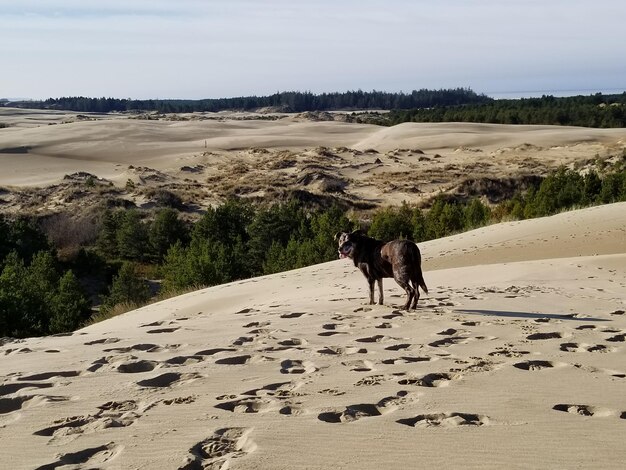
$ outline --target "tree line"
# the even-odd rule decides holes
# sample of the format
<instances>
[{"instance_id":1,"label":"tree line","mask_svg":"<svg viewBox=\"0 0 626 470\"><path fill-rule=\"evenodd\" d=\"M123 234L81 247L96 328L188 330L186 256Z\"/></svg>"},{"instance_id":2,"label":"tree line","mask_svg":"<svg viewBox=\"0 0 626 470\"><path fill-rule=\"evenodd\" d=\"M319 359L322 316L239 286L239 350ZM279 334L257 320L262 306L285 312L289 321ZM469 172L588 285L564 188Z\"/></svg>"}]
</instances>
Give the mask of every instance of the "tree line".
<instances>
[{"instance_id":1,"label":"tree line","mask_svg":"<svg viewBox=\"0 0 626 470\"><path fill-rule=\"evenodd\" d=\"M94 313L93 306L98 306L100 314L114 311L119 305L138 306L150 301L155 291L145 279L161 279L161 292L174 294L182 290L219 284L264 274L269 274L337 259L337 248L334 233L366 227L369 235L382 240L405 238L420 242L504 220L521 219L550 215L566 209L596 204L626 201L626 157L620 163L609 171L598 172L591 170L584 173L560 168L529 189L495 206L490 206L475 198L465 200L444 194L435 198L428 210L408 204L376 210L366 222L347 217L346 212L336 204L326 208L311 209L298 200L258 207L236 198L209 210L194 223L182 219L180 213L170 208L162 208L149 218L135 209L107 209L101 214L95 241L79 248L71 259L61 259L41 228L33 220L0 218L0 336L21 337L66 332L85 324ZM99 285L98 291L93 291L93 284Z\"/></svg>"},{"instance_id":2,"label":"tree line","mask_svg":"<svg viewBox=\"0 0 626 470\"><path fill-rule=\"evenodd\" d=\"M526 98L514 100L495 100L488 102L448 106L438 106L405 110L394 110L389 115L389 125L395 125L404 122L467 122L505 124L524 124L577 126L603 128L611 128L626 127L626 92L616 95L603 95L599 93L594 95L557 98L552 96L544 96L540 98Z\"/></svg>"},{"instance_id":3,"label":"tree line","mask_svg":"<svg viewBox=\"0 0 626 470\"><path fill-rule=\"evenodd\" d=\"M50 98L43 101L33 101L11 102L11 106L40 109L58 109L82 112L104 112L155 111L166 113L202 112L215 112L227 110L254 110L260 108L273 108L286 112L375 109L399 109L458 105L472 103L480 103L492 101L489 97L476 93L468 88L434 90L422 89L406 93L401 92L365 91L361 90L315 94L310 92L280 92L267 96L250 96L227 98L191 100L157 99L144 100L124 99L102 97L98 98L81 96Z\"/></svg>"}]
</instances>

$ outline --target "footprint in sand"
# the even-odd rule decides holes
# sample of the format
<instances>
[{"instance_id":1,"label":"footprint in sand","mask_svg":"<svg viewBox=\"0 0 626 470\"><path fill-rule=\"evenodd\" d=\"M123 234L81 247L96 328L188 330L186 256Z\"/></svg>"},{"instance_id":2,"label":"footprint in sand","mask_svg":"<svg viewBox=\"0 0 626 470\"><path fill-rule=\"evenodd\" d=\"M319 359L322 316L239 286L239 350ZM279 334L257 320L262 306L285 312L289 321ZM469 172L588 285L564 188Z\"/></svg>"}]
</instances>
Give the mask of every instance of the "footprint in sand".
<instances>
[{"instance_id":1,"label":"footprint in sand","mask_svg":"<svg viewBox=\"0 0 626 470\"><path fill-rule=\"evenodd\" d=\"M531 334L526 337L529 340L539 340L556 339L561 338L564 336L559 332L549 332L545 333L537 333Z\"/></svg>"},{"instance_id":2,"label":"footprint in sand","mask_svg":"<svg viewBox=\"0 0 626 470\"><path fill-rule=\"evenodd\" d=\"M243 324L243 328L262 328L270 325L270 323L271 322L267 321L262 322L256 321L248 323L244 325Z\"/></svg>"},{"instance_id":3,"label":"footprint in sand","mask_svg":"<svg viewBox=\"0 0 626 470\"><path fill-rule=\"evenodd\" d=\"M79 376L81 372L77 371L61 371L57 372L47 372L30 375L26 376L18 377L17 380L20 381L30 381L28 380L36 381L40 381L47 380L52 378L61 377L66 378Z\"/></svg>"},{"instance_id":4,"label":"footprint in sand","mask_svg":"<svg viewBox=\"0 0 626 470\"><path fill-rule=\"evenodd\" d=\"M394 376L404 376L406 373L396 373L398 374L386 375L378 375L368 376L361 379L354 384L358 387L363 386L374 386L379 385L385 382L394 378Z\"/></svg>"},{"instance_id":5,"label":"footprint in sand","mask_svg":"<svg viewBox=\"0 0 626 470\"><path fill-rule=\"evenodd\" d=\"M308 343L305 339L295 338L291 338L285 340L279 341L278 345L285 346L293 347L300 346L304 346L308 344Z\"/></svg>"},{"instance_id":6,"label":"footprint in sand","mask_svg":"<svg viewBox=\"0 0 626 470\"><path fill-rule=\"evenodd\" d=\"M232 460L246 455L254 451L257 446L249 437L251 430L250 428L236 427L231 428L225 428L216 430L211 436L193 446L189 451L190 455L185 460L183 464L178 470L219 469L224 469L229 468Z\"/></svg>"},{"instance_id":7,"label":"footprint in sand","mask_svg":"<svg viewBox=\"0 0 626 470\"><path fill-rule=\"evenodd\" d=\"M603 408L596 407L587 405L567 404L557 404L552 407L553 410L565 412L582 416L589 416L587 417L595 416L604 417L609 416L613 414L610 410Z\"/></svg>"},{"instance_id":8,"label":"footprint in sand","mask_svg":"<svg viewBox=\"0 0 626 470\"><path fill-rule=\"evenodd\" d=\"M397 328L398 326L399 325L392 323L388 322L384 322L375 326L375 328L380 329L384 329Z\"/></svg>"},{"instance_id":9,"label":"footprint in sand","mask_svg":"<svg viewBox=\"0 0 626 470\"><path fill-rule=\"evenodd\" d=\"M94 414L82 416L74 416L54 421L52 425L48 427L34 432L33 435L51 437L50 443L56 445L61 445L66 444L84 434L89 434L104 429L116 427L126 427L131 425L140 417L142 413L156 404L146 405L139 406L134 400L126 400L119 402L108 402L98 407L99 410Z\"/></svg>"},{"instance_id":10,"label":"footprint in sand","mask_svg":"<svg viewBox=\"0 0 626 470\"><path fill-rule=\"evenodd\" d=\"M215 360L215 364L228 365L242 365L264 361L273 361L276 359L269 357L265 356L251 355L241 355L239 356L227 357Z\"/></svg>"},{"instance_id":11,"label":"footprint in sand","mask_svg":"<svg viewBox=\"0 0 626 470\"><path fill-rule=\"evenodd\" d=\"M431 361L431 357L421 356L416 357L408 356L400 356L402 357L385 359L380 362L387 365L391 364L395 364L397 362L403 363L407 363L426 362Z\"/></svg>"},{"instance_id":12,"label":"footprint in sand","mask_svg":"<svg viewBox=\"0 0 626 470\"><path fill-rule=\"evenodd\" d=\"M176 356L171 358L164 361L164 364L175 366L184 366L198 363L204 361L204 355L190 355L188 356Z\"/></svg>"},{"instance_id":13,"label":"footprint in sand","mask_svg":"<svg viewBox=\"0 0 626 470\"><path fill-rule=\"evenodd\" d=\"M394 396L385 397L375 404L368 404L368 403L348 405L341 411L331 411L320 413L318 419L327 423L341 423L352 422L364 418L379 416L397 409L401 405L410 401L416 400L416 398L410 398L407 391L400 391Z\"/></svg>"},{"instance_id":14,"label":"footprint in sand","mask_svg":"<svg viewBox=\"0 0 626 470\"><path fill-rule=\"evenodd\" d=\"M249 390L243 393L243 395L266 397L289 398L295 396L295 390L301 386L303 382L292 382L284 382L272 383L259 388Z\"/></svg>"},{"instance_id":15,"label":"footprint in sand","mask_svg":"<svg viewBox=\"0 0 626 470\"><path fill-rule=\"evenodd\" d=\"M408 418L397 420L398 423L413 427L434 427L443 426L441 427L472 426L481 426L489 423L489 419L487 416L476 414L452 412L450 413L425 414L416 416L412 418Z\"/></svg>"},{"instance_id":16,"label":"footprint in sand","mask_svg":"<svg viewBox=\"0 0 626 470\"><path fill-rule=\"evenodd\" d=\"M576 326L576 330L581 330L596 329L596 326L594 325L582 325L577 327Z\"/></svg>"},{"instance_id":17,"label":"footprint in sand","mask_svg":"<svg viewBox=\"0 0 626 470\"><path fill-rule=\"evenodd\" d=\"M453 328L449 328L447 329L437 333L439 335L450 336L455 334L459 331Z\"/></svg>"},{"instance_id":18,"label":"footprint in sand","mask_svg":"<svg viewBox=\"0 0 626 470\"><path fill-rule=\"evenodd\" d=\"M324 389L317 392L317 393L326 395L337 396L341 396L346 394L346 392L345 391L341 391L333 388L334 389Z\"/></svg>"},{"instance_id":19,"label":"footprint in sand","mask_svg":"<svg viewBox=\"0 0 626 470\"><path fill-rule=\"evenodd\" d=\"M563 343L559 346L561 351L570 352L581 352L604 353L612 351L612 349L606 346L601 344L595 345L582 344L574 343Z\"/></svg>"},{"instance_id":20,"label":"footprint in sand","mask_svg":"<svg viewBox=\"0 0 626 470\"><path fill-rule=\"evenodd\" d=\"M247 343L253 343L256 338L252 336L242 336L230 343L234 346L241 346Z\"/></svg>"},{"instance_id":21,"label":"footprint in sand","mask_svg":"<svg viewBox=\"0 0 626 470\"><path fill-rule=\"evenodd\" d=\"M245 314L252 313L260 311L259 310L252 308L245 308L234 313L237 314Z\"/></svg>"},{"instance_id":22,"label":"footprint in sand","mask_svg":"<svg viewBox=\"0 0 626 470\"><path fill-rule=\"evenodd\" d=\"M307 315L307 313L303 312L295 312L293 313L282 314L281 313L280 318L292 319L293 318L298 318L304 315Z\"/></svg>"},{"instance_id":23,"label":"footprint in sand","mask_svg":"<svg viewBox=\"0 0 626 470\"><path fill-rule=\"evenodd\" d=\"M85 344L83 345L89 345L106 344L110 344L119 342L121 340L118 338L103 338L101 339L95 340L83 343Z\"/></svg>"},{"instance_id":24,"label":"footprint in sand","mask_svg":"<svg viewBox=\"0 0 626 470\"><path fill-rule=\"evenodd\" d=\"M275 400L268 398L261 398L255 397L253 398L243 398L231 401L220 403L214 406L216 408L221 409L236 413L257 413L278 410L280 407L280 403Z\"/></svg>"},{"instance_id":25,"label":"footprint in sand","mask_svg":"<svg viewBox=\"0 0 626 470\"><path fill-rule=\"evenodd\" d=\"M357 342L370 343L378 343L391 340L394 339L384 335L373 335L373 336L356 339Z\"/></svg>"},{"instance_id":26,"label":"footprint in sand","mask_svg":"<svg viewBox=\"0 0 626 470\"><path fill-rule=\"evenodd\" d=\"M451 380L457 380L461 378L461 376L457 374L441 373L429 373L422 377L416 378L409 378L403 379L398 382L401 385L413 385L425 387L440 387L447 386Z\"/></svg>"},{"instance_id":27,"label":"footprint in sand","mask_svg":"<svg viewBox=\"0 0 626 470\"><path fill-rule=\"evenodd\" d=\"M26 407L52 402L67 401L69 398L61 396L33 395L23 395L19 396L6 398L0 398L0 415L8 414Z\"/></svg>"},{"instance_id":28,"label":"footprint in sand","mask_svg":"<svg viewBox=\"0 0 626 470\"><path fill-rule=\"evenodd\" d=\"M116 370L121 373L137 373L148 372L153 370L158 366L158 362L154 361L144 360L139 360L137 361L132 361L123 363L119 365Z\"/></svg>"},{"instance_id":29,"label":"footprint in sand","mask_svg":"<svg viewBox=\"0 0 626 470\"><path fill-rule=\"evenodd\" d=\"M182 397L178 397L171 399L166 399L162 401L163 404L169 406L175 404L189 404L195 402L197 397L192 395L193 396Z\"/></svg>"},{"instance_id":30,"label":"footprint in sand","mask_svg":"<svg viewBox=\"0 0 626 470\"><path fill-rule=\"evenodd\" d=\"M553 363L555 362L540 360L529 360L513 364L513 367L523 370L530 371L536 371L545 369L550 368L554 368L557 364Z\"/></svg>"},{"instance_id":31,"label":"footprint in sand","mask_svg":"<svg viewBox=\"0 0 626 470\"><path fill-rule=\"evenodd\" d=\"M54 383L40 383L36 382L30 383L7 383L0 385L0 397L12 394L22 389L27 388L36 388L38 389L54 387Z\"/></svg>"},{"instance_id":32,"label":"footprint in sand","mask_svg":"<svg viewBox=\"0 0 626 470\"><path fill-rule=\"evenodd\" d=\"M239 365L248 364L252 359L252 355L243 355L239 356L236 356L219 359L215 361L216 364L235 365Z\"/></svg>"},{"instance_id":33,"label":"footprint in sand","mask_svg":"<svg viewBox=\"0 0 626 470\"><path fill-rule=\"evenodd\" d=\"M392 345L385 347L385 350L394 351L405 350L409 349L412 345L407 343L403 343L399 344Z\"/></svg>"},{"instance_id":34,"label":"footprint in sand","mask_svg":"<svg viewBox=\"0 0 626 470\"><path fill-rule=\"evenodd\" d=\"M78 452L62 454L53 462L36 468L36 470L52 470L70 465L74 468L88 468L98 468L103 464L107 464L117 457L123 451L123 446L111 442L100 446L84 449Z\"/></svg>"},{"instance_id":35,"label":"footprint in sand","mask_svg":"<svg viewBox=\"0 0 626 470\"><path fill-rule=\"evenodd\" d=\"M391 314L384 315L380 318L382 318L386 320L390 320L395 318L404 316L404 315L401 311L397 310L393 310Z\"/></svg>"},{"instance_id":36,"label":"footprint in sand","mask_svg":"<svg viewBox=\"0 0 626 470\"><path fill-rule=\"evenodd\" d=\"M464 336L452 336L450 337L435 341L427 344L432 347L445 347L458 344L467 343L469 340L469 338Z\"/></svg>"},{"instance_id":37,"label":"footprint in sand","mask_svg":"<svg viewBox=\"0 0 626 470\"><path fill-rule=\"evenodd\" d=\"M626 334L622 333L623 334L619 334L606 339L606 341L611 342L625 342L626 340Z\"/></svg>"},{"instance_id":38,"label":"footprint in sand","mask_svg":"<svg viewBox=\"0 0 626 470\"><path fill-rule=\"evenodd\" d=\"M368 372L374 370L373 363L367 360L359 360L355 361L348 361L340 363L345 366L350 368L351 371L360 372Z\"/></svg>"},{"instance_id":39,"label":"footprint in sand","mask_svg":"<svg viewBox=\"0 0 626 470\"><path fill-rule=\"evenodd\" d=\"M309 361L297 360L285 360L281 362L281 367L280 372L284 374L299 374L310 373L314 372L318 370L313 363Z\"/></svg>"},{"instance_id":40,"label":"footprint in sand","mask_svg":"<svg viewBox=\"0 0 626 470\"><path fill-rule=\"evenodd\" d=\"M168 327L166 328L162 328L150 330L147 331L147 333L154 334L166 333L170 333L176 331L180 329L180 327Z\"/></svg>"},{"instance_id":41,"label":"footprint in sand","mask_svg":"<svg viewBox=\"0 0 626 470\"><path fill-rule=\"evenodd\" d=\"M203 350L195 353L196 356L212 356L218 353L223 352L233 352L237 350L233 348L213 348L211 349Z\"/></svg>"},{"instance_id":42,"label":"footprint in sand","mask_svg":"<svg viewBox=\"0 0 626 470\"><path fill-rule=\"evenodd\" d=\"M156 376L152 378L139 381L136 384L142 387L153 388L163 388L178 385L192 381L202 377L199 373L179 373L169 372Z\"/></svg>"},{"instance_id":43,"label":"footprint in sand","mask_svg":"<svg viewBox=\"0 0 626 470\"><path fill-rule=\"evenodd\" d=\"M361 354L365 354L369 351L364 348L350 347L332 346L328 346L324 348L317 351L319 354L328 355L344 355Z\"/></svg>"},{"instance_id":44,"label":"footprint in sand","mask_svg":"<svg viewBox=\"0 0 626 470\"><path fill-rule=\"evenodd\" d=\"M325 331L317 334L319 335L317 336L326 337L337 335L344 335L349 334L348 332L340 331Z\"/></svg>"},{"instance_id":45,"label":"footprint in sand","mask_svg":"<svg viewBox=\"0 0 626 470\"><path fill-rule=\"evenodd\" d=\"M159 352L163 351L167 349L176 349L176 346L172 345L168 346L167 348L156 344L148 343L143 343L125 347L120 347L105 349L102 351L106 352L127 353L132 351L155 352Z\"/></svg>"},{"instance_id":46,"label":"footprint in sand","mask_svg":"<svg viewBox=\"0 0 626 470\"><path fill-rule=\"evenodd\" d=\"M526 351L514 350L506 348L498 348L498 349L487 354L490 356L495 357L499 356L510 357L523 357L521 356L526 355L530 354L530 351Z\"/></svg>"}]
</instances>

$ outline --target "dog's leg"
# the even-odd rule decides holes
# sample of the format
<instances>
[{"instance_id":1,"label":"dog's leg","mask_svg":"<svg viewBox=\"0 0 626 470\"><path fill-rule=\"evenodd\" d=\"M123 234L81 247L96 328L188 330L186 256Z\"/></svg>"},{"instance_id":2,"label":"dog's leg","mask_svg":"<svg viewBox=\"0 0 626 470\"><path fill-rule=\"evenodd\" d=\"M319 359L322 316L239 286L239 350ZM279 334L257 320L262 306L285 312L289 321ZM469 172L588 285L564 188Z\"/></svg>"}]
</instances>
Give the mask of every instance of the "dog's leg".
<instances>
[{"instance_id":1,"label":"dog's leg","mask_svg":"<svg viewBox=\"0 0 626 470\"><path fill-rule=\"evenodd\" d=\"M380 279L378 279L379 295L379 305L383 305L383 285L382 278Z\"/></svg>"},{"instance_id":2,"label":"dog's leg","mask_svg":"<svg viewBox=\"0 0 626 470\"><path fill-rule=\"evenodd\" d=\"M404 289L407 294L407 301L403 308L406 310L410 310L411 303L414 296L414 290L410 283L409 279L402 276L394 276L394 278L399 285Z\"/></svg>"},{"instance_id":3,"label":"dog's leg","mask_svg":"<svg viewBox=\"0 0 626 470\"><path fill-rule=\"evenodd\" d=\"M375 280L370 278L368 278L369 287L370 293L370 305L371 305L375 304L374 297L374 288Z\"/></svg>"},{"instance_id":4,"label":"dog's leg","mask_svg":"<svg viewBox=\"0 0 626 470\"><path fill-rule=\"evenodd\" d=\"M414 294L414 296L413 301L411 309L415 309L417 308L417 304L420 297L420 295L418 285L417 283L413 282Z\"/></svg>"}]
</instances>

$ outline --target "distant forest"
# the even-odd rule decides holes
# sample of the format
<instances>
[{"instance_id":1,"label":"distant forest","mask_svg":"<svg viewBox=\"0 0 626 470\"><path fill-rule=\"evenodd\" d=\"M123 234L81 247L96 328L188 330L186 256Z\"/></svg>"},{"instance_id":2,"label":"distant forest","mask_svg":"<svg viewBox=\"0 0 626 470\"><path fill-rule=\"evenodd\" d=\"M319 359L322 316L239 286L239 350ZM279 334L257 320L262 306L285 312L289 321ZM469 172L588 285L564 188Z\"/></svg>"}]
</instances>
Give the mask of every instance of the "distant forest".
<instances>
[{"instance_id":1,"label":"distant forest","mask_svg":"<svg viewBox=\"0 0 626 470\"><path fill-rule=\"evenodd\" d=\"M394 110L389 115L389 126L405 122L466 122L508 124L529 124L560 125L607 128L626 127L626 92L615 95L603 95L599 93L588 96L579 96L558 98L551 96L510 100L495 100L478 104L471 104L456 106L438 106L407 110Z\"/></svg>"},{"instance_id":2,"label":"distant forest","mask_svg":"<svg viewBox=\"0 0 626 470\"><path fill-rule=\"evenodd\" d=\"M107 98L72 97L50 98L44 101L25 101L5 103L7 105L28 108L69 110L79 112L97 112L156 111L164 113L203 112L215 112L227 110L252 110L269 107L285 112L325 111L338 110L395 109L428 108L436 106L451 106L491 102L492 98L476 93L467 87L453 89L429 90L415 90L410 93L393 93L378 91L365 92L360 90L354 91L314 94L310 92L281 92L268 96L253 96L229 98L193 100L142 100Z\"/></svg>"},{"instance_id":3,"label":"distant forest","mask_svg":"<svg viewBox=\"0 0 626 470\"><path fill-rule=\"evenodd\" d=\"M329 111L338 110L392 110L389 114L380 117L375 123L390 126L405 122L467 122L505 124L535 124L611 128L626 127L626 93L605 95L599 93L587 96L557 97L548 95L537 98L508 99L496 100L483 94L478 94L468 88L434 90L415 90L410 93L391 93L379 91L366 92L359 90L355 91L315 94L308 92L281 92L268 96L253 96L230 98L191 100L142 100L107 98L72 97L50 98L44 101L0 101L0 106L6 106L37 109L69 110L79 112L149 112L170 113L234 111L249 111L265 108L281 112Z\"/></svg>"}]
</instances>

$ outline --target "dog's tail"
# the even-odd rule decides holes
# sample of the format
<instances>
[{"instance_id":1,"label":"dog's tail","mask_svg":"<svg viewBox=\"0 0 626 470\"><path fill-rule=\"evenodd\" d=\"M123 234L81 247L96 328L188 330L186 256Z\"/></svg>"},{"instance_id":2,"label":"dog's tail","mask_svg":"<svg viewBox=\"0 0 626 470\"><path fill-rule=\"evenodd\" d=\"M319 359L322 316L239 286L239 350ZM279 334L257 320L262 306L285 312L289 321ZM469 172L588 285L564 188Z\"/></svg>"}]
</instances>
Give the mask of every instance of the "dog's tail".
<instances>
[{"instance_id":1,"label":"dog's tail","mask_svg":"<svg viewBox=\"0 0 626 470\"><path fill-rule=\"evenodd\" d=\"M427 295L428 293L428 289L425 283L422 273L420 271L419 282L418 280L419 285L423 290Z\"/></svg>"}]
</instances>

